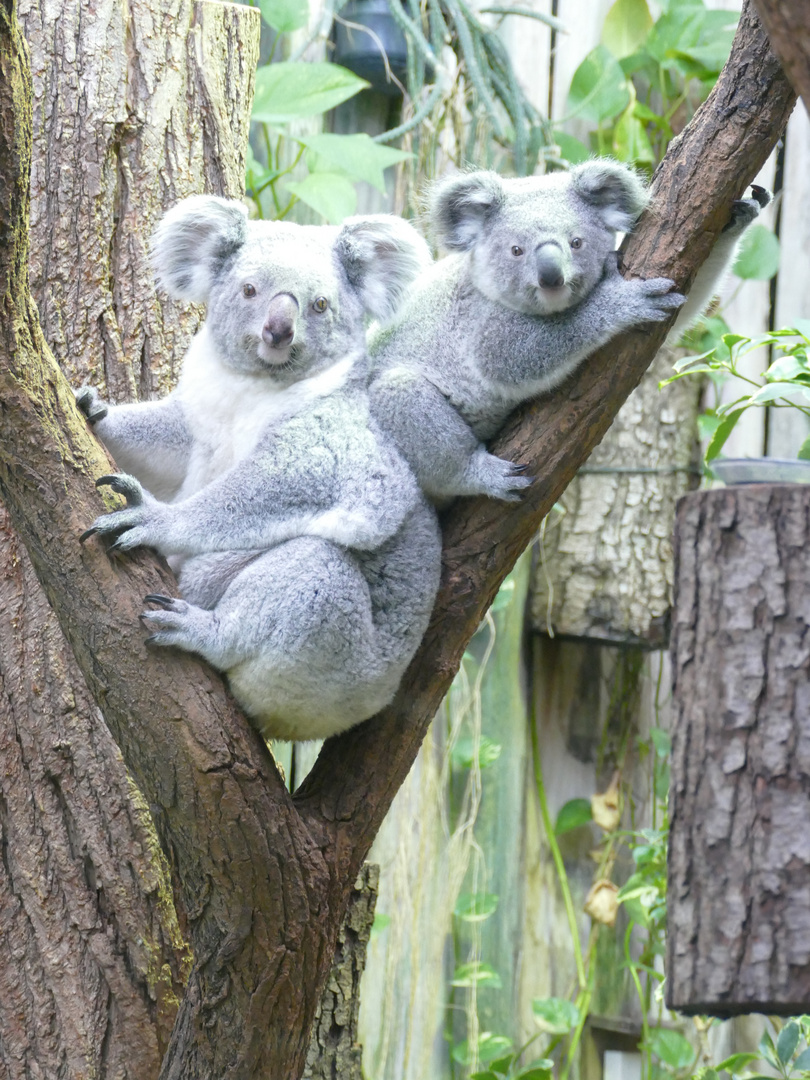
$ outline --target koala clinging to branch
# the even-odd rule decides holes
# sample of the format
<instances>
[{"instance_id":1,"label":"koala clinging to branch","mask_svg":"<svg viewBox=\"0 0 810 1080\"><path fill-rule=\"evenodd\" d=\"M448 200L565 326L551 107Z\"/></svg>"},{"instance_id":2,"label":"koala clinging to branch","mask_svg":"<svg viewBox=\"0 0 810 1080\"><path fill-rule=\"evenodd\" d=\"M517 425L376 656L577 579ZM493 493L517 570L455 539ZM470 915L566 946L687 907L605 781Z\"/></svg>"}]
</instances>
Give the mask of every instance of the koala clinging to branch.
<instances>
[{"instance_id":1,"label":"koala clinging to branch","mask_svg":"<svg viewBox=\"0 0 810 1080\"><path fill-rule=\"evenodd\" d=\"M481 494L514 501L531 481L519 466L488 453L483 443L495 434L516 404L556 387L586 357L623 330L667 318L685 303L670 279L626 280L619 273L615 248L617 232L629 231L648 202L647 189L635 173L615 161L594 160L567 171L523 179L502 179L494 172L471 172L440 182L433 191L430 220L437 241L452 253L420 276L394 323L373 332L370 343L373 368L372 413L411 464L424 491L436 502L452 496ZM769 198L760 188L753 199L737 202L733 221L713 251L706 273L694 284L681 326L700 312L742 232Z\"/></svg>"},{"instance_id":2,"label":"koala clinging to branch","mask_svg":"<svg viewBox=\"0 0 810 1080\"><path fill-rule=\"evenodd\" d=\"M208 304L206 321L189 348L177 389L163 402L106 406L91 387L78 391L77 402L126 474L100 479L127 497L128 508L101 516L88 531L112 539L117 550L149 545L168 557L178 573L183 600L155 595L146 598L159 607L143 614L154 643L196 651L226 675L236 698L266 736L301 739L330 736L374 714L390 700L426 628L438 583L440 543L436 519L399 452L369 418L364 317L387 318L429 255L423 242L408 224L388 216L351 219L341 229L248 221L242 204L213 197L193 197L166 215L155 236L154 259L160 282L174 297Z\"/></svg>"}]
</instances>

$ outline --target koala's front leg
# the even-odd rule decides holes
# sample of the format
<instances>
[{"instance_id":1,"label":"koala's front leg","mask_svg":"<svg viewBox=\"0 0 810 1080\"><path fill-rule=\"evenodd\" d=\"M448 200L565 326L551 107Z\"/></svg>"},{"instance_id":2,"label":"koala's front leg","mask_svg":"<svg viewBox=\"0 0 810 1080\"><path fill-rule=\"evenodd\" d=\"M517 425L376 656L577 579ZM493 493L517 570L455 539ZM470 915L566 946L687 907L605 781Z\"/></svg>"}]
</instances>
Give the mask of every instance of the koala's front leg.
<instances>
[{"instance_id":1,"label":"koala's front leg","mask_svg":"<svg viewBox=\"0 0 810 1080\"><path fill-rule=\"evenodd\" d=\"M168 522L171 515L171 507L159 501L145 491L135 477L125 474L101 476L96 482L96 487L109 486L118 493L124 495L128 505L124 510L110 512L99 517L79 538L82 543L94 534L112 542L107 550L126 551L142 546L154 548L164 554L171 554L171 547L167 552L162 545L168 531Z\"/></svg>"},{"instance_id":2,"label":"koala's front leg","mask_svg":"<svg viewBox=\"0 0 810 1080\"><path fill-rule=\"evenodd\" d=\"M420 372L402 367L384 371L371 387L371 409L380 426L389 434L410 466L420 486L430 499L438 501L457 496L482 494L506 501L515 501L534 478L523 475L527 466L512 463L489 453L447 398Z\"/></svg>"},{"instance_id":3,"label":"koala's front leg","mask_svg":"<svg viewBox=\"0 0 810 1080\"><path fill-rule=\"evenodd\" d=\"M180 402L172 397L156 402L144 402L121 405L110 405L101 398L96 388L86 385L75 391L77 405L122 470L133 475L159 498L168 500L174 496L184 480L188 468L193 440Z\"/></svg>"}]
</instances>

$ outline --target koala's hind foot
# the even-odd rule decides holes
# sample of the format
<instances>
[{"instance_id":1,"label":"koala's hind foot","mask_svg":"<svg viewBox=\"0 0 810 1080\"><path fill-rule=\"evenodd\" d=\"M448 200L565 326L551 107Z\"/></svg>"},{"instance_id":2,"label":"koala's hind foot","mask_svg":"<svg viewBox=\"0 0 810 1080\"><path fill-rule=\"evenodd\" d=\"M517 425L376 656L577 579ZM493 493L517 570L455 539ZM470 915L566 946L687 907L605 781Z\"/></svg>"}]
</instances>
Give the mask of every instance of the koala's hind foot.
<instances>
[{"instance_id":1,"label":"koala's hind foot","mask_svg":"<svg viewBox=\"0 0 810 1080\"><path fill-rule=\"evenodd\" d=\"M152 632L146 640L147 644L166 647L170 646L199 654L217 669L224 670L233 663L233 657L227 654L221 643L218 622L215 612L197 607L181 599L159 594L149 594L144 598L145 602L158 605L160 609L143 612L140 617L146 628Z\"/></svg>"},{"instance_id":2,"label":"koala's hind foot","mask_svg":"<svg viewBox=\"0 0 810 1080\"><path fill-rule=\"evenodd\" d=\"M758 185L751 185L751 198L735 200L732 205L731 218L723 230L724 238L735 238L742 234L745 230L758 216L760 212L771 202L772 196L768 190Z\"/></svg>"}]
</instances>

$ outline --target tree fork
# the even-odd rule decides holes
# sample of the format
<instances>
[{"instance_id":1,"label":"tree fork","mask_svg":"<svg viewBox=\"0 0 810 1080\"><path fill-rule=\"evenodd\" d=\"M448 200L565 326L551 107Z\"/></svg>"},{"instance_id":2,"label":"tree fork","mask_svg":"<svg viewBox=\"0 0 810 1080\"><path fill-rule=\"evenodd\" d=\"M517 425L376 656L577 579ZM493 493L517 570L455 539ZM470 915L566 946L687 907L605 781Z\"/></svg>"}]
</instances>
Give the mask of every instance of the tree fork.
<instances>
[{"instance_id":1,"label":"tree fork","mask_svg":"<svg viewBox=\"0 0 810 1080\"><path fill-rule=\"evenodd\" d=\"M264 745L227 698L220 679L191 657L148 653L137 619L144 594L175 587L163 564L146 552L118 564L93 544L71 542L102 508L92 479L109 470L109 463L74 406L72 395L42 339L27 283L27 184L30 94L13 0L0 0L0 189L11 194L0 209L0 402L0 490L81 669L154 815L164 848L177 871L190 920L195 962L161 1074L165 1078L298 1076L303 1068L311 1022L345 905L372 838L415 756L427 726L458 666L464 647L516 557L641 377L667 330L663 326L622 336L590 359L557 395L519 410L496 446L499 453L532 463L538 478L524 503L514 508L479 500L461 502L446 515L443 584L432 625L395 702L376 719L326 744L311 776L291 800ZM785 125L794 97L749 6L745 7L729 63L712 94L660 168L654 183L655 201L624 250L627 271L647 277L666 273L683 286L691 280L727 219L730 203L754 177Z\"/></svg>"}]
</instances>

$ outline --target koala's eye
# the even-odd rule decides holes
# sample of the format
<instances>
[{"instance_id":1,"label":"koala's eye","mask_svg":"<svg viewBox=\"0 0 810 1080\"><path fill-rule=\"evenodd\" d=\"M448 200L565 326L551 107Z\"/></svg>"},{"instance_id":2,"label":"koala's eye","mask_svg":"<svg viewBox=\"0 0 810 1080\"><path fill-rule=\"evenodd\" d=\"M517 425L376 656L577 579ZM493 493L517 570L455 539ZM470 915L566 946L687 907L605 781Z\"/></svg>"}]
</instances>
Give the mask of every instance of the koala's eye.
<instances>
[{"instance_id":1,"label":"koala's eye","mask_svg":"<svg viewBox=\"0 0 810 1080\"><path fill-rule=\"evenodd\" d=\"M511 249L511 253L516 257L522 256L524 254L524 250L520 247L514 244Z\"/></svg>"},{"instance_id":2,"label":"koala's eye","mask_svg":"<svg viewBox=\"0 0 810 1080\"><path fill-rule=\"evenodd\" d=\"M328 306L328 303L325 297L318 297L313 303L312 307L315 312L320 314L325 312Z\"/></svg>"},{"instance_id":3,"label":"koala's eye","mask_svg":"<svg viewBox=\"0 0 810 1080\"><path fill-rule=\"evenodd\" d=\"M247 283L242 286L242 290L243 294L246 298L254 298L257 294L257 290L251 283Z\"/></svg>"},{"instance_id":4,"label":"koala's eye","mask_svg":"<svg viewBox=\"0 0 810 1080\"><path fill-rule=\"evenodd\" d=\"M582 248L582 239L578 237L574 237L570 242L571 248L576 250Z\"/></svg>"}]
</instances>

